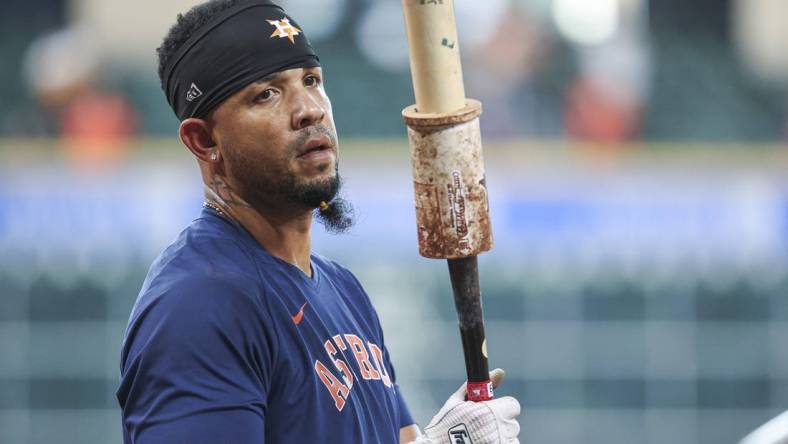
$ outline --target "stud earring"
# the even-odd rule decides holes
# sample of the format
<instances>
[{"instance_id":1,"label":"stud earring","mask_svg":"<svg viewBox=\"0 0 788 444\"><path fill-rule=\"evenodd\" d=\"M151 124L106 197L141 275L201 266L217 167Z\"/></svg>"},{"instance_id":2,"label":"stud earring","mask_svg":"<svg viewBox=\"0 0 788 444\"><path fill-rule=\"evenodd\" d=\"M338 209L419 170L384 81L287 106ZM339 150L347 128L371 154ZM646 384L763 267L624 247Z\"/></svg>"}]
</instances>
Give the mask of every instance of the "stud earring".
<instances>
[{"instance_id":1,"label":"stud earring","mask_svg":"<svg viewBox=\"0 0 788 444\"><path fill-rule=\"evenodd\" d=\"M217 152L213 152L210 157L210 158L212 161L216 161L218 159L218 155Z\"/></svg>"}]
</instances>

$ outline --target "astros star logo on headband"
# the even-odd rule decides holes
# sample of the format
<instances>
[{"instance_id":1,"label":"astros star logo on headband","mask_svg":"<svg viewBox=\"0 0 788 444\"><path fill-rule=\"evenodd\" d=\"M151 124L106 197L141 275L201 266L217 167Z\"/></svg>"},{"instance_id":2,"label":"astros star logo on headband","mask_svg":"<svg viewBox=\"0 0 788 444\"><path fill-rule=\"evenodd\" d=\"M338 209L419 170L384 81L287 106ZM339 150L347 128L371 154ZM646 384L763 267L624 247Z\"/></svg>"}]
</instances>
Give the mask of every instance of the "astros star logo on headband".
<instances>
[{"instance_id":1,"label":"astros star logo on headband","mask_svg":"<svg viewBox=\"0 0 788 444\"><path fill-rule=\"evenodd\" d=\"M270 24L276 27L276 30L271 34L271 38L275 37L284 38L288 38L294 45L294 36L298 35L302 31L295 27L290 23L288 18L286 17L280 20L267 20L269 24Z\"/></svg>"}]
</instances>

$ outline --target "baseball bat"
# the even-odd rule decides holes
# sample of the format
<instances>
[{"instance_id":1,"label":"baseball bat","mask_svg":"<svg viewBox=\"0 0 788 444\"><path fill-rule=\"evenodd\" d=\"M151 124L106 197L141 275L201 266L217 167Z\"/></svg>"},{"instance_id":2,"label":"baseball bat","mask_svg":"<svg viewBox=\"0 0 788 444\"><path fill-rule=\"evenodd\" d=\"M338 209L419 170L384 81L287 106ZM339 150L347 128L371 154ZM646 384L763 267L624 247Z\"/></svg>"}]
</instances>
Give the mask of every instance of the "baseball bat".
<instances>
[{"instance_id":1,"label":"baseball bat","mask_svg":"<svg viewBox=\"0 0 788 444\"><path fill-rule=\"evenodd\" d=\"M492 400L493 388L490 382L477 262L477 255L492 248L492 236L479 126L480 102L465 97L453 0L402 0L409 46L411 71L416 104L403 109L403 118L407 126L412 161L419 247L420 254L425 257L447 259L459 324L467 375L467 398L472 401Z\"/></svg>"}]
</instances>

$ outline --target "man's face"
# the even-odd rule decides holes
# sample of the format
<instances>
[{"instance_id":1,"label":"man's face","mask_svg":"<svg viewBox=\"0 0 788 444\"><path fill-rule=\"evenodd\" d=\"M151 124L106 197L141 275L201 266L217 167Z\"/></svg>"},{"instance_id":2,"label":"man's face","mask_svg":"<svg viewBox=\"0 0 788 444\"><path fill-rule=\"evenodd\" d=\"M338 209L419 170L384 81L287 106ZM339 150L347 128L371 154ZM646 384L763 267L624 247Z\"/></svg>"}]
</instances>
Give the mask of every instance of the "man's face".
<instances>
[{"instance_id":1,"label":"man's face","mask_svg":"<svg viewBox=\"0 0 788 444\"><path fill-rule=\"evenodd\" d=\"M321 68L296 68L268 76L245 87L217 107L212 116L213 128L212 135L224 158L225 174L231 185L242 198L255 207L294 205L315 209L322 201L330 201L339 189L339 178L337 172L337 140L330 102L323 89Z\"/></svg>"}]
</instances>

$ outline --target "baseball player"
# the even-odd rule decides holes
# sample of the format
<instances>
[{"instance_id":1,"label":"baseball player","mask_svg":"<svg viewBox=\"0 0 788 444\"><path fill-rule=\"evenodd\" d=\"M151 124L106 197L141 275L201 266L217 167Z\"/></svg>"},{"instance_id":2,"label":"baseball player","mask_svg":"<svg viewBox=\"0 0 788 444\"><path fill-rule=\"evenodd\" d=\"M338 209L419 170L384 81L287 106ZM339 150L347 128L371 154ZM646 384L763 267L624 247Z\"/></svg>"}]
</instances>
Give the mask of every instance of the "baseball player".
<instances>
[{"instance_id":1,"label":"baseball player","mask_svg":"<svg viewBox=\"0 0 788 444\"><path fill-rule=\"evenodd\" d=\"M325 94L319 60L300 26L282 8L266 0L210 0L179 16L158 50L161 85L180 122L179 138L197 159L204 183L205 203L202 212L152 264L130 316L121 355L121 379L117 395L122 411L124 442L129 443L505 443L518 442L520 405L511 396L480 403L465 401L465 385L455 392L421 434L399 390L376 312L358 280L344 267L311 251L310 234L314 214L330 231L341 232L353 223L349 204L338 197L337 138L329 99ZM503 372L493 371L491 378L499 383Z\"/></svg>"}]
</instances>

